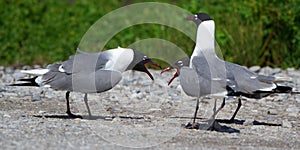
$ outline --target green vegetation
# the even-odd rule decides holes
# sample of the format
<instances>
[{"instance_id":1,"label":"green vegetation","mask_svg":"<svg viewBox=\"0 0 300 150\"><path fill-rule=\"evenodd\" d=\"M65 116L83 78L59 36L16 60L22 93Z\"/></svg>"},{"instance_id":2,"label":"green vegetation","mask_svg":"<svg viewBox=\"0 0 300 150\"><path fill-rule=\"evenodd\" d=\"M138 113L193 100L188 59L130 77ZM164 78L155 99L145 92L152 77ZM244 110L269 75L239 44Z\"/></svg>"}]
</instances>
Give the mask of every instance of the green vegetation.
<instances>
[{"instance_id":1,"label":"green vegetation","mask_svg":"<svg viewBox=\"0 0 300 150\"><path fill-rule=\"evenodd\" d=\"M216 25L216 39L224 56L225 60L248 66L255 65L279 67L285 68L290 67L300 67L300 0L257 0L245 1L223 0L205 0L198 2L197 0L187 1L179 0L159 1L176 5L193 13L202 12L207 12L214 18ZM0 1L1 8L0 13L0 65L11 65L16 66L38 64L44 65L52 62L64 60L74 53L82 37L92 24L107 13L128 4L139 2L134 0L120 1L115 0L107 1L62 0L33 0L31 1L11 0ZM154 24L144 24L130 27L120 32L111 39L104 49L114 48L119 45L125 47L141 39L154 38L160 38L174 43L190 54L194 45L193 41L180 32L165 26Z\"/></svg>"}]
</instances>

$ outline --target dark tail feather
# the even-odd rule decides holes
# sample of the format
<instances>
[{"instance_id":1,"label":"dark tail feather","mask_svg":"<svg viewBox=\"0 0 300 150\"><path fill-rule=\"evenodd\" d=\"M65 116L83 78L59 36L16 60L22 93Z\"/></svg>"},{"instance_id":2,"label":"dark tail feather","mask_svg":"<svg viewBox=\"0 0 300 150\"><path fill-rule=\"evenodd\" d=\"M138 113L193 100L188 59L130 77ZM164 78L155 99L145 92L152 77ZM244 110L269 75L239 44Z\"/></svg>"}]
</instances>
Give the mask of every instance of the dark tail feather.
<instances>
[{"instance_id":1,"label":"dark tail feather","mask_svg":"<svg viewBox=\"0 0 300 150\"><path fill-rule=\"evenodd\" d=\"M291 94L300 94L300 91L292 91Z\"/></svg>"},{"instance_id":2,"label":"dark tail feather","mask_svg":"<svg viewBox=\"0 0 300 150\"><path fill-rule=\"evenodd\" d=\"M7 85L10 86L39 86L35 81L35 80L37 77L37 76L33 78L24 79L20 79L17 81L22 81L25 83L19 83Z\"/></svg>"},{"instance_id":3,"label":"dark tail feather","mask_svg":"<svg viewBox=\"0 0 300 150\"><path fill-rule=\"evenodd\" d=\"M274 88L274 93L291 93L292 91L292 87L286 86L277 86L275 90Z\"/></svg>"},{"instance_id":4,"label":"dark tail feather","mask_svg":"<svg viewBox=\"0 0 300 150\"><path fill-rule=\"evenodd\" d=\"M292 87L286 86L277 86L277 87L274 92L275 93L287 93L296 94L300 94L300 91L292 91Z\"/></svg>"},{"instance_id":5,"label":"dark tail feather","mask_svg":"<svg viewBox=\"0 0 300 150\"><path fill-rule=\"evenodd\" d=\"M271 91L256 91L252 94L242 93L242 95L246 97L251 98L259 99L270 95L276 93L285 93L296 94L300 94L300 92L296 91L298 92L293 92L292 89L292 87L286 86L277 85L277 87Z\"/></svg>"}]
</instances>

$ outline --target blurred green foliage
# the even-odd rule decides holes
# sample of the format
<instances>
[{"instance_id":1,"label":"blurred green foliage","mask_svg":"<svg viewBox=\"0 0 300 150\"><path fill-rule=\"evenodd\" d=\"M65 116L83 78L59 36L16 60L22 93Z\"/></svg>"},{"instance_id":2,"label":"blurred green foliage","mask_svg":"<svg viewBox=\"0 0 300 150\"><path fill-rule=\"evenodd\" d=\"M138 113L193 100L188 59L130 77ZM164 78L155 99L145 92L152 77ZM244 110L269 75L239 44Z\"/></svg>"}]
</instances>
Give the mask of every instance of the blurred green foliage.
<instances>
[{"instance_id":1,"label":"blurred green foliage","mask_svg":"<svg viewBox=\"0 0 300 150\"><path fill-rule=\"evenodd\" d=\"M193 13L202 12L206 12L212 16L216 24L216 39L224 56L225 60L248 66L257 65L287 68L288 67L300 67L300 0L253 0L245 1L223 0L193 0L189 1L177 0L164 0L159 2L164 2L176 5ZM123 6L141 1L132 0L120 1L116 0L104 1L64 0L35 0L31 1L11 0L4 0L0 2L1 9L0 10L0 65L11 65L15 66L39 64L43 65L67 59L70 55L74 54L77 47L82 37L92 24L107 13ZM177 30L165 26L154 24L143 24L130 27L122 31L116 35L107 43L105 49L114 48L118 46L126 47L138 40L150 38L159 38L167 40L174 43L183 49L190 55L194 46L193 41Z\"/></svg>"}]
</instances>

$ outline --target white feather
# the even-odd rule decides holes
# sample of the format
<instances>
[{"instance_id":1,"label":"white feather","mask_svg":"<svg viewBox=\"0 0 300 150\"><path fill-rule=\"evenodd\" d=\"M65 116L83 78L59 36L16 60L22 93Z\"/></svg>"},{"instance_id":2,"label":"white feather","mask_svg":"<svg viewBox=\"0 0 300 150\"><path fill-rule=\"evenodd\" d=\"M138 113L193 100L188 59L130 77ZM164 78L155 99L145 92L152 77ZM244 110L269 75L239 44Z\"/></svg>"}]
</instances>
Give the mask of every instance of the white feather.
<instances>
[{"instance_id":1,"label":"white feather","mask_svg":"<svg viewBox=\"0 0 300 150\"><path fill-rule=\"evenodd\" d=\"M43 82L42 77L43 76L40 76L36 78L35 81L38 85L42 87L46 87L50 88L51 86L47 84L46 85L42 84L42 80Z\"/></svg>"},{"instance_id":2,"label":"white feather","mask_svg":"<svg viewBox=\"0 0 300 150\"><path fill-rule=\"evenodd\" d=\"M65 72L64 68L63 70L63 65L60 65L58 69L60 72Z\"/></svg>"},{"instance_id":3,"label":"white feather","mask_svg":"<svg viewBox=\"0 0 300 150\"><path fill-rule=\"evenodd\" d=\"M211 94L212 99L213 98L223 98L227 96L227 91L222 92L213 94Z\"/></svg>"},{"instance_id":4,"label":"white feather","mask_svg":"<svg viewBox=\"0 0 300 150\"><path fill-rule=\"evenodd\" d=\"M35 69L31 70L22 70L19 72L27 74L36 75L38 76L46 74L49 70L50 69Z\"/></svg>"},{"instance_id":5,"label":"white feather","mask_svg":"<svg viewBox=\"0 0 300 150\"><path fill-rule=\"evenodd\" d=\"M134 53L132 49L118 47L116 51L116 49L109 50L109 60L106 64L105 66L105 70L113 70L122 72L126 71L127 68L132 61L133 61Z\"/></svg>"},{"instance_id":6,"label":"white feather","mask_svg":"<svg viewBox=\"0 0 300 150\"><path fill-rule=\"evenodd\" d=\"M257 90L264 91L271 91L277 87L276 84L272 84L272 86L270 87L265 88L261 89L259 89Z\"/></svg>"},{"instance_id":7,"label":"white feather","mask_svg":"<svg viewBox=\"0 0 300 150\"><path fill-rule=\"evenodd\" d=\"M288 77L275 77L274 83L275 82L281 82L288 81L292 81L292 78Z\"/></svg>"},{"instance_id":8,"label":"white feather","mask_svg":"<svg viewBox=\"0 0 300 150\"><path fill-rule=\"evenodd\" d=\"M212 78L213 81L221 81L223 79L219 78Z\"/></svg>"},{"instance_id":9,"label":"white feather","mask_svg":"<svg viewBox=\"0 0 300 150\"><path fill-rule=\"evenodd\" d=\"M215 47L214 33L215 31L215 25L213 20L208 20L210 21L205 21L201 23L198 27L197 32L196 45L192 54L190 62L190 67L192 67L192 61L195 56L199 56L205 54L205 55L209 54L216 55L214 51Z\"/></svg>"}]
</instances>

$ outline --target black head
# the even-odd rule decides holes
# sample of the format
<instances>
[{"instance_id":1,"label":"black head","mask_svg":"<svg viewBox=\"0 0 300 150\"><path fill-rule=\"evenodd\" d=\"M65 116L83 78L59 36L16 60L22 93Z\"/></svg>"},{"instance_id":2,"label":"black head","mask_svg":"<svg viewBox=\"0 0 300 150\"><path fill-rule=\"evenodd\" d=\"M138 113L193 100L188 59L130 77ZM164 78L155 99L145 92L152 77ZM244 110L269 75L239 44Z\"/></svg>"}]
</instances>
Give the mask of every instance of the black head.
<instances>
[{"instance_id":1,"label":"black head","mask_svg":"<svg viewBox=\"0 0 300 150\"><path fill-rule=\"evenodd\" d=\"M193 16L189 16L188 15L187 20L191 20L192 21L198 25L202 22L204 21L213 20L208 14L204 13L198 13Z\"/></svg>"},{"instance_id":2,"label":"black head","mask_svg":"<svg viewBox=\"0 0 300 150\"><path fill-rule=\"evenodd\" d=\"M143 72L147 73L149 77L153 80L155 79L153 77L146 67L146 64L149 64L160 68L162 67L158 64L154 62L147 56L140 52L133 50L134 54L133 60L128 67L127 70L134 70Z\"/></svg>"},{"instance_id":3,"label":"black head","mask_svg":"<svg viewBox=\"0 0 300 150\"><path fill-rule=\"evenodd\" d=\"M170 80L169 79L168 85L177 77L180 75L180 69L185 66L189 66L190 58L188 57L184 57L186 58L182 58L176 61L170 66L164 69L161 73L161 74L167 71L174 69L176 69L176 72Z\"/></svg>"}]
</instances>

